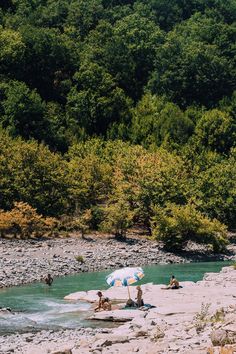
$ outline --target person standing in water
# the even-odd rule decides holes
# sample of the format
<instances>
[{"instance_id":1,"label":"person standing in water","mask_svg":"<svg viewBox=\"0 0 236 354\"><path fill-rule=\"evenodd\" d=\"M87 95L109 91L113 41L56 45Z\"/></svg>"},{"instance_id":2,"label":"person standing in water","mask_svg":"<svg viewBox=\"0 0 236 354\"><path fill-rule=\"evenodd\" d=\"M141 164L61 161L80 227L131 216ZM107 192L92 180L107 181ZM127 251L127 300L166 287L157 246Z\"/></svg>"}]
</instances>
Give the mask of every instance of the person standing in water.
<instances>
[{"instance_id":1,"label":"person standing in water","mask_svg":"<svg viewBox=\"0 0 236 354\"><path fill-rule=\"evenodd\" d=\"M46 278L44 279L45 283L49 286L51 286L53 282L53 278L52 278L51 274L48 274Z\"/></svg>"}]
</instances>

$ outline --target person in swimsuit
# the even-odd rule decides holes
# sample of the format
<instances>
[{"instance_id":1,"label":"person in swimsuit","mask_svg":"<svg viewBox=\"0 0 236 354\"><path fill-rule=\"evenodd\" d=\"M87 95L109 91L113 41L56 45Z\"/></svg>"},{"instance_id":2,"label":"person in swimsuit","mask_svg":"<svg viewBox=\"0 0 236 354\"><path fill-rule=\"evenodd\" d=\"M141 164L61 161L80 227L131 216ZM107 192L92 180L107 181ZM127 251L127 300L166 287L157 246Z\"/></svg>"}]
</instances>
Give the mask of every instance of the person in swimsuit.
<instances>
[{"instance_id":1,"label":"person in swimsuit","mask_svg":"<svg viewBox=\"0 0 236 354\"><path fill-rule=\"evenodd\" d=\"M172 289L179 289L180 287L178 280L176 279L174 275L172 275L170 281L169 288Z\"/></svg>"},{"instance_id":2,"label":"person in swimsuit","mask_svg":"<svg viewBox=\"0 0 236 354\"><path fill-rule=\"evenodd\" d=\"M108 299L107 297L103 299L102 302L102 309L105 311L111 311L112 307L111 309L111 303L109 299L109 297Z\"/></svg>"},{"instance_id":3,"label":"person in swimsuit","mask_svg":"<svg viewBox=\"0 0 236 354\"><path fill-rule=\"evenodd\" d=\"M97 294L99 298L98 302L98 306L96 307L94 311L97 312L102 310L102 306L104 301L104 299L103 295L101 291L98 291Z\"/></svg>"},{"instance_id":4,"label":"person in swimsuit","mask_svg":"<svg viewBox=\"0 0 236 354\"><path fill-rule=\"evenodd\" d=\"M164 290L173 289L179 289L183 287L179 284L179 281L174 277L176 276L172 275L170 280L169 285L163 288L160 288Z\"/></svg>"},{"instance_id":5,"label":"person in swimsuit","mask_svg":"<svg viewBox=\"0 0 236 354\"><path fill-rule=\"evenodd\" d=\"M136 287L137 291L137 298L136 296L137 302L137 306L140 307L144 306L144 303L142 297L142 291L140 286L138 286Z\"/></svg>"},{"instance_id":6,"label":"person in swimsuit","mask_svg":"<svg viewBox=\"0 0 236 354\"><path fill-rule=\"evenodd\" d=\"M46 278L44 279L45 283L49 286L51 286L53 282L53 278L52 278L51 274L48 274Z\"/></svg>"}]
</instances>

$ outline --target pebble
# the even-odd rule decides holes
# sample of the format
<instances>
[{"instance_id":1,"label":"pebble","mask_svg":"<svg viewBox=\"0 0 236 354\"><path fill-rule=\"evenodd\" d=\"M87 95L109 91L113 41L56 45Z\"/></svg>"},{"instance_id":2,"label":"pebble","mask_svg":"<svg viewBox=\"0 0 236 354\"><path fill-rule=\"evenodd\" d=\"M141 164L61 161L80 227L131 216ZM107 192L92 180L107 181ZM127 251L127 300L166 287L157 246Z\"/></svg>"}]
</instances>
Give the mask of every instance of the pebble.
<instances>
[{"instance_id":1,"label":"pebble","mask_svg":"<svg viewBox=\"0 0 236 354\"><path fill-rule=\"evenodd\" d=\"M55 277L82 272L97 271L108 269L113 269L128 266L133 266L151 264L157 264L180 263L198 260L201 255L202 260L213 259L217 260L222 259L222 255L215 256L211 255L197 254L196 251L191 253L191 248L189 254L179 255L164 251L155 241L148 240L140 238L135 238L126 244L120 242L114 239L106 239L93 236L89 236L89 241L74 237L67 239L58 239L38 241L32 240L14 240L0 239L0 252L1 256L0 265L0 288L24 284L39 281L49 273ZM75 258L77 256L83 256L85 263L78 262ZM236 248L235 250L234 258L236 253ZM232 253L229 257L233 257Z\"/></svg>"},{"instance_id":2,"label":"pebble","mask_svg":"<svg viewBox=\"0 0 236 354\"><path fill-rule=\"evenodd\" d=\"M122 244L114 239L108 240L99 238L92 242L76 238L69 239L56 239L43 241L23 240L0 240L0 251L1 255L0 266L0 287L16 285L38 281L49 272L55 277L79 272L100 270L120 267L126 264L133 265L142 265L154 263L179 263L199 260L199 255L185 256L176 255L165 251L153 241L138 239L133 243ZM150 334L159 331L164 334L158 337L158 352L167 353L195 353L203 343L206 349L210 342L210 329L206 328L203 333L198 334L191 321L184 323L180 322L168 327L164 320L160 324L157 318L147 319L145 326L133 327L133 331L139 331L139 336L127 341L123 338L121 342L113 336L113 341L121 346L121 353L130 353L122 347L133 343L132 352L143 352L139 344L146 340L151 349L157 345L150 338ZM16 334L0 337L0 353L28 353L28 348L39 345L54 345L57 351L63 348L68 344L68 350L72 352L80 352L77 346L82 342L87 352L100 353L108 342L96 343L96 334L107 335L108 340L112 338L112 329L96 328L80 328L75 330L43 331L36 333ZM215 281L229 283L236 280L236 274L226 269L218 275L206 274L204 278L205 283ZM77 262L75 257L81 255L85 260L84 264ZM231 315L235 319L234 308ZM156 353L157 351L150 351L148 353ZM166 349L169 344L169 350Z\"/></svg>"}]
</instances>

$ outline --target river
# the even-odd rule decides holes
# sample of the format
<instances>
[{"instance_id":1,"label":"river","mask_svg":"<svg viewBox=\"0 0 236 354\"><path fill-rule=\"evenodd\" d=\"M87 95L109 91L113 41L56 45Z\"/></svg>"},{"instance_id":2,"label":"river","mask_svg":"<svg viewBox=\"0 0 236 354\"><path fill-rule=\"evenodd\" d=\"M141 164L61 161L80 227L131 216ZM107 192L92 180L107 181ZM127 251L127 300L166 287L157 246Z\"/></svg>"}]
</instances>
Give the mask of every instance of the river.
<instances>
[{"instance_id":1,"label":"river","mask_svg":"<svg viewBox=\"0 0 236 354\"><path fill-rule=\"evenodd\" d=\"M97 324L86 320L91 309L90 305L82 302L72 303L63 300L64 296L72 292L96 289L105 289L108 287L105 281L105 276L111 272L107 271L105 272L83 273L75 275L58 278L54 280L52 287L48 288L45 284L39 283L3 289L0 290L0 307L10 307L15 314L0 315L0 334L19 332L37 331L44 329L75 328L79 326L96 326ZM231 262L197 262L199 263L178 264L156 265L143 267L145 276L139 284L151 282L158 284L168 284L170 275L174 274L180 281L197 281L202 279L205 272L219 272L223 267L233 263Z\"/></svg>"}]
</instances>

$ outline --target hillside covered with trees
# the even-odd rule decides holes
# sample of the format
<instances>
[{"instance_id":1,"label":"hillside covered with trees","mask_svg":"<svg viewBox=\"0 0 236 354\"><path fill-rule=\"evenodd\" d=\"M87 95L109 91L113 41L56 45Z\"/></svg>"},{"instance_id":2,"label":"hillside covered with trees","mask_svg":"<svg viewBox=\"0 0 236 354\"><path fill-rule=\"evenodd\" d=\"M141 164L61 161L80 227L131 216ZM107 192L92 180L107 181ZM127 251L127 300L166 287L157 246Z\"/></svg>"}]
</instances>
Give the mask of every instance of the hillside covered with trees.
<instances>
[{"instance_id":1,"label":"hillside covered with trees","mask_svg":"<svg viewBox=\"0 0 236 354\"><path fill-rule=\"evenodd\" d=\"M2 236L10 233L25 236L55 231L78 229L84 232L88 230L106 230L122 237L130 226L140 226L158 240L162 240L168 248L181 248L189 240L210 244L215 251L223 249L227 242L227 229L235 229L236 222L236 0L230 0L30 0L2 0L0 6L0 208L0 232Z\"/></svg>"}]
</instances>

